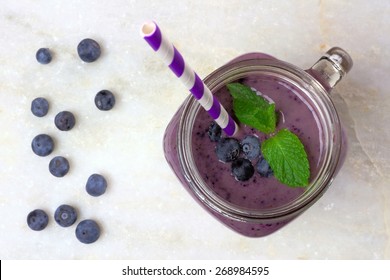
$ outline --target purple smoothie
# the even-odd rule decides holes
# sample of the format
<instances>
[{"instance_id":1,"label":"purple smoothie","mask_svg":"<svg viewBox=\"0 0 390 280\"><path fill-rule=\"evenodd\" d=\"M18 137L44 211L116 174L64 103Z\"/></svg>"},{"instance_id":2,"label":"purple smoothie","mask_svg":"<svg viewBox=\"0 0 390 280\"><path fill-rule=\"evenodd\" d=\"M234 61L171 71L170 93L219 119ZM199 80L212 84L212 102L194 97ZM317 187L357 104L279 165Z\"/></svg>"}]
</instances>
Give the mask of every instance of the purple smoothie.
<instances>
[{"instance_id":1,"label":"purple smoothie","mask_svg":"<svg viewBox=\"0 0 390 280\"><path fill-rule=\"evenodd\" d=\"M215 151L217 143L210 141L207 132L212 120L205 110L200 110L196 118L192 135L192 146L195 164L202 178L218 196L234 205L252 210L267 209L282 206L298 197L304 192L304 188L293 188L283 185L273 176L266 178L256 172L248 181L237 181L231 174L231 164L218 161ZM273 77L255 75L238 81L258 91L265 98L271 102L275 103L275 108L278 113L277 131L283 128L287 128L298 136L302 142L308 155L312 177L316 174L320 159L321 147L320 133L317 122L318 117L299 90L293 86L286 84L283 80ZM245 125L240 124L239 133L233 137L240 141L247 135L254 135L262 142L269 136ZM234 116L232 109L232 98L226 86L214 93L218 99L232 116ZM252 160L254 166L259 158ZM242 153L239 157L245 157Z\"/></svg>"},{"instance_id":2,"label":"purple smoothie","mask_svg":"<svg viewBox=\"0 0 390 280\"><path fill-rule=\"evenodd\" d=\"M317 85L306 72L292 72L296 74L285 74L284 70L292 67L270 56L259 53L252 53L238 57L206 78L210 88L230 115L234 117L232 98L225 83L239 82L250 87L269 101L274 103L278 116L276 132L286 127L300 138L307 153L310 167L310 186L294 188L283 185L273 176L266 178L256 172L248 181L237 181L231 173L231 163L219 162L215 151L217 143L211 141L207 133L212 120L208 113L191 97L186 100L173 117L165 132L164 141L164 150L167 161L176 175L190 195L207 211L225 225L237 232L250 237L261 237L272 233L291 221L321 197L337 172L345 155L344 141L335 110L324 87L316 89ZM262 142L270 136L235 121L241 126L239 132L233 137L240 141L247 135L254 135ZM252 71L258 65L270 65ZM257 158L251 161L254 166L259 158ZM232 75L239 78L230 79ZM229 72L234 68L235 73ZM222 131L222 138L226 136Z\"/></svg>"}]
</instances>

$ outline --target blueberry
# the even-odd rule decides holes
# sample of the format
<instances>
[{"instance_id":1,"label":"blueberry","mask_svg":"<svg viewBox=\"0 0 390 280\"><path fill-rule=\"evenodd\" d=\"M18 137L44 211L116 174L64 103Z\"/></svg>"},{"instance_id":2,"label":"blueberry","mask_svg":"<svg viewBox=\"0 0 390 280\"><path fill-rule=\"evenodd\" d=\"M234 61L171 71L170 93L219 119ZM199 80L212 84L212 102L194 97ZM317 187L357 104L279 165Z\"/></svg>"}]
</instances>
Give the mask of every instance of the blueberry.
<instances>
[{"instance_id":1,"label":"blueberry","mask_svg":"<svg viewBox=\"0 0 390 280\"><path fill-rule=\"evenodd\" d=\"M250 179L253 176L254 172L254 168L250 161L248 159L242 158L238 158L237 160L233 161L231 168L233 174L235 178L239 181L246 181Z\"/></svg>"},{"instance_id":2,"label":"blueberry","mask_svg":"<svg viewBox=\"0 0 390 280\"><path fill-rule=\"evenodd\" d=\"M45 98L39 97L33 100L31 104L31 110L34 115L38 117L42 117L46 115L48 113L49 105L48 101Z\"/></svg>"},{"instance_id":3,"label":"blueberry","mask_svg":"<svg viewBox=\"0 0 390 280\"><path fill-rule=\"evenodd\" d=\"M100 56L101 54L101 50L100 45L94 40L89 38L85 38L87 39L84 39L78 44L77 49L78 54L81 60L88 63L96 61Z\"/></svg>"},{"instance_id":4,"label":"blueberry","mask_svg":"<svg viewBox=\"0 0 390 280\"><path fill-rule=\"evenodd\" d=\"M61 156L56 156L50 161L49 166L49 170L52 175L56 177L62 177L66 175L68 173L69 169L69 163L67 159Z\"/></svg>"},{"instance_id":5,"label":"blueberry","mask_svg":"<svg viewBox=\"0 0 390 280\"><path fill-rule=\"evenodd\" d=\"M71 112L67 111L62 111L57 114L54 121L57 128L62 131L68 131L72 129L74 127L75 123L75 118L73 114Z\"/></svg>"},{"instance_id":6,"label":"blueberry","mask_svg":"<svg viewBox=\"0 0 390 280\"><path fill-rule=\"evenodd\" d=\"M86 185L86 192L92 196L99 196L105 193L107 186L107 182L105 178L101 175L99 174L92 174L88 179Z\"/></svg>"},{"instance_id":7,"label":"blueberry","mask_svg":"<svg viewBox=\"0 0 390 280\"><path fill-rule=\"evenodd\" d=\"M221 137L221 133L222 129L221 128L216 122L212 122L209 127L208 131L208 135L211 141L216 142L218 142L219 141Z\"/></svg>"},{"instance_id":8,"label":"blueberry","mask_svg":"<svg viewBox=\"0 0 390 280\"><path fill-rule=\"evenodd\" d=\"M273 171L267 161L266 161L264 157L260 157L259 161L256 164L256 171L263 177L267 177L267 178L273 175Z\"/></svg>"},{"instance_id":9,"label":"blueberry","mask_svg":"<svg viewBox=\"0 0 390 280\"><path fill-rule=\"evenodd\" d=\"M87 244L93 243L94 242L99 238L100 234L100 228L97 223L94 220L88 219L81 221L77 226L75 231L76 237L80 242Z\"/></svg>"},{"instance_id":10,"label":"blueberry","mask_svg":"<svg viewBox=\"0 0 390 280\"><path fill-rule=\"evenodd\" d=\"M240 145L238 141L236 139L232 138L223 138L217 143L216 150L217 158L223 162L229 162L234 160L238 158L240 151Z\"/></svg>"},{"instance_id":11,"label":"blueberry","mask_svg":"<svg viewBox=\"0 0 390 280\"><path fill-rule=\"evenodd\" d=\"M64 227L68 227L74 224L77 219L77 213L75 209L72 206L63 204L65 205L60 205L56 210L54 216L55 221L61 226Z\"/></svg>"},{"instance_id":12,"label":"blueberry","mask_svg":"<svg viewBox=\"0 0 390 280\"><path fill-rule=\"evenodd\" d=\"M98 92L95 97L95 103L96 107L100 110L107 111L113 108L115 104L115 97L111 91L107 90L102 90Z\"/></svg>"},{"instance_id":13,"label":"blueberry","mask_svg":"<svg viewBox=\"0 0 390 280\"><path fill-rule=\"evenodd\" d=\"M36 209L34 210L28 214L27 219L27 223L29 227L33 230L38 231L42 230L47 227L48 221L48 216L45 211L44 211L40 209Z\"/></svg>"},{"instance_id":14,"label":"blueberry","mask_svg":"<svg viewBox=\"0 0 390 280\"><path fill-rule=\"evenodd\" d=\"M255 136L253 136L249 135L244 138L241 143L242 150L246 157L250 160L252 160L256 158L260 155L260 143L259 139Z\"/></svg>"},{"instance_id":15,"label":"blueberry","mask_svg":"<svg viewBox=\"0 0 390 280\"><path fill-rule=\"evenodd\" d=\"M43 134L39 134L33 138L31 146L34 153L39 156L46 156L48 155L53 151L54 147L54 143L52 139L49 135Z\"/></svg>"},{"instance_id":16,"label":"blueberry","mask_svg":"<svg viewBox=\"0 0 390 280\"><path fill-rule=\"evenodd\" d=\"M52 58L52 56L50 50L47 48L40 48L36 53L36 59L39 63L43 64L47 64L51 62Z\"/></svg>"}]
</instances>

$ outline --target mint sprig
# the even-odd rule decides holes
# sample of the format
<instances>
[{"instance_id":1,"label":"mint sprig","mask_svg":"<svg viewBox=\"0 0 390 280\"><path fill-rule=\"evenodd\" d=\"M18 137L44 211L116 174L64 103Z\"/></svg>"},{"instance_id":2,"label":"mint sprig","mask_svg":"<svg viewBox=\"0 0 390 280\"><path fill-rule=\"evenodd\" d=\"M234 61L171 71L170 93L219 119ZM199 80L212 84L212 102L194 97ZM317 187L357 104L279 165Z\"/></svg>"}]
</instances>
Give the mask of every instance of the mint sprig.
<instances>
[{"instance_id":1,"label":"mint sprig","mask_svg":"<svg viewBox=\"0 0 390 280\"><path fill-rule=\"evenodd\" d=\"M227 85L228 88L233 97L233 109L237 118L240 122L248 125L259 130L260 131L266 133L266 134L271 133L275 130L276 124L275 104L271 104L261 96L257 95L252 89L246 86L239 83L232 83Z\"/></svg>"},{"instance_id":2,"label":"mint sprig","mask_svg":"<svg viewBox=\"0 0 390 280\"><path fill-rule=\"evenodd\" d=\"M266 140L262 143L261 150L264 157L272 168L275 177L281 182L292 187L307 186L310 175L308 158L303 145L297 136L287 129L282 129L275 135Z\"/></svg>"},{"instance_id":3,"label":"mint sprig","mask_svg":"<svg viewBox=\"0 0 390 280\"><path fill-rule=\"evenodd\" d=\"M286 128L279 131L274 135L270 137L262 143L261 148L262 153L272 169L276 178L282 183L291 187L304 187L309 184L310 172L309 163L307 155L303 145L299 138ZM233 83L226 85L233 97L233 109L239 121L260 131L267 134L275 133L276 125L276 119L275 104L271 104L264 98L258 95L249 87L239 83Z\"/></svg>"}]
</instances>

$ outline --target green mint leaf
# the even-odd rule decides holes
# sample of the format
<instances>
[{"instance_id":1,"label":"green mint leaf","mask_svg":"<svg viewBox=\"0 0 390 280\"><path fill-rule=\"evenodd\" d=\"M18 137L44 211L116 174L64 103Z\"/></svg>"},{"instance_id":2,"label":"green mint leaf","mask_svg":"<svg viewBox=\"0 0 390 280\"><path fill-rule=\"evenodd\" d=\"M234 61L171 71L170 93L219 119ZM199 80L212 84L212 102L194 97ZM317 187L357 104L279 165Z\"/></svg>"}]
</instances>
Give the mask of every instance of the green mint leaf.
<instances>
[{"instance_id":1,"label":"green mint leaf","mask_svg":"<svg viewBox=\"0 0 390 280\"><path fill-rule=\"evenodd\" d=\"M292 187L303 187L308 185L310 174L308 158L302 143L296 135L287 129L282 129L277 134L263 142L261 149L264 157L267 161L272 169L276 178L282 183Z\"/></svg>"},{"instance_id":2,"label":"green mint leaf","mask_svg":"<svg viewBox=\"0 0 390 280\"><path fill-rule=\"evenodd\" d=\"M261 96L258 95L249 87L239 83L231 83L227 85L227 87L233 97L233 109L237 118L240 122L250 126L260 131L268 134L273 132L275 130L276 124L275 104L271 104L265 99Z\"/></svg>"}]
</instances>

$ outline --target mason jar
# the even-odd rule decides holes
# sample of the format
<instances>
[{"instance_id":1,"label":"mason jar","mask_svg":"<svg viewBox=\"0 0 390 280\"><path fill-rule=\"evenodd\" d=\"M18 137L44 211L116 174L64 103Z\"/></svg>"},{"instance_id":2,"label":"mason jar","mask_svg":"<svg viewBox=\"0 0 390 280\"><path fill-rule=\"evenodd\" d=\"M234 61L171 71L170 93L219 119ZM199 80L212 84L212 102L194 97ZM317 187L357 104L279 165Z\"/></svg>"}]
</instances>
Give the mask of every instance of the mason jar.
<instances>
[{"instance_id":1,"label":"mason jar","mask_svg":"<svg viewBox=\"0 0 390 280\"><path fill-rule=\"evenodd\" d=\"M309 183L306 187L293 187L283 186L272 174L272 169L268 175L256 172L252 178L243 182L238 181L232 174L230 165L219 160L215 154L217 142L208 138L213 121L192 95L188 96L173 117L166 129L164 137L164 151L166 159L175 174L189 194L209 213L229 228L241 234L251 237L261 237L272 233L289 223L316 202L329 187L344 162L347 148L346 139L336 109L331 99L330 92L352 67L352 59L342 48L335 47L326 52L309 70L304 70L266 54L260 53L249 53L236 58L214 71L204 79L205 84L234 118L232 99L226 87L229 83L238 82L246 84L259 94L275 105L278 115L278 129L286 127L300 138L307 152L311 171ZM239 142L249 134L256 136L261 142L270 137L240 123L240 134L235 136ZM254 159L252 163L256 171L260 163L260 159ZM227 138L222 132L221 138Z\"/></svg>"}]
</instances>

